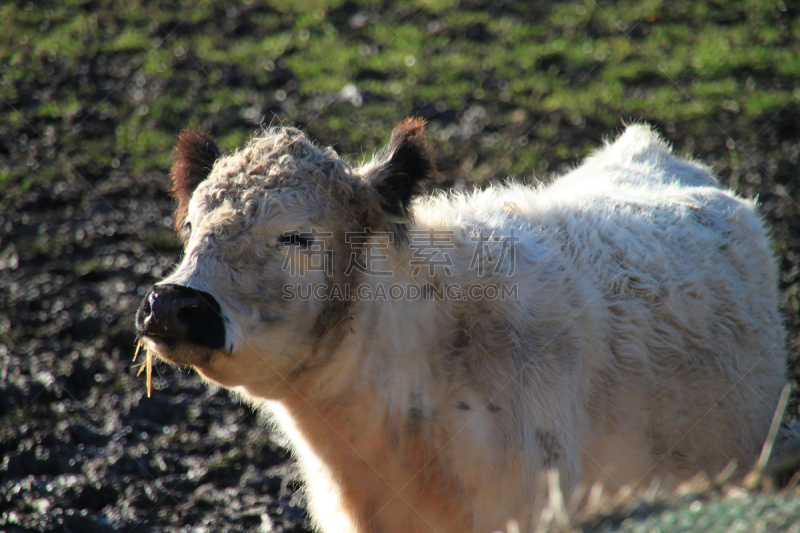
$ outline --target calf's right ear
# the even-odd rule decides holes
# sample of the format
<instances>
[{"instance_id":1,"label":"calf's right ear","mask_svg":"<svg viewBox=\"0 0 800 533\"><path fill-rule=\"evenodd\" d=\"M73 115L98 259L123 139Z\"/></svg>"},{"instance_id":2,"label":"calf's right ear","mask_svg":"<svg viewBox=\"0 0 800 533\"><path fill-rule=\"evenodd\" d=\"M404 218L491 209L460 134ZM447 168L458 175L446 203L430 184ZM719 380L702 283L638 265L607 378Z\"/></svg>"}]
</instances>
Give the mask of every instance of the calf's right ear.
<instances>
[{"instance_id":1,"label":"calf's right ear","mask_svg":"<svg viewBox=\"0 0 800 533\"><path fill-rule=\"evenodd\" d=\"M409 118L399 123L394 129L388 145L382 149L370 163L359 169L359 173L371 192L371 197L377 199L378 209L369 213L366 225L373 228L388 225L396 234L399 242L405 240L406 228L411 216L410 203L413 198L421 193L425 184L432 179L436 171L431 154L431 149L425 137L425 121L415 118Z\"/></svg>"},{"instance_id":2,"label":"calf's right ear","mask_svg":"<svg viewBox=\"0 0 800 533\"><path fill-rule=\"evenodd\" d=\"M173 151L173 164L170 174L171 182L170 193L177 206L173 215L174 226L179 235L183 238L184 234L182 231L187 213L190 199L197 186L208 176L215 162L221 155L221 151L213 138L198 126L191 126L186 128L179 134L177 142Z\"/></svg>"}]
</instances>

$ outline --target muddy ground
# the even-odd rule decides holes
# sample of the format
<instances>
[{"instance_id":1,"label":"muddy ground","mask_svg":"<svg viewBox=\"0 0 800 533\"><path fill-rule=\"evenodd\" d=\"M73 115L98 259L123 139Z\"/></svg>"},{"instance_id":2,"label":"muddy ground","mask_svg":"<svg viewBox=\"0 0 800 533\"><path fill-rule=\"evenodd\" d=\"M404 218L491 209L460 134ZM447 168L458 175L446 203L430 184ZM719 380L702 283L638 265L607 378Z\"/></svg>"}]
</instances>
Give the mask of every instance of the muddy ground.
<instances>
[{"instance_id":1,"label":"muddy ground","mask_svg":"<svg viewBox=\"0 0 800 533\"><path fill-rule=\"evenodd\" d=\"M0 531L17 532L295 531L308 531L304 506L285 446L252 411L224 392L207 387L194 373L158 363L154 373L152 397L147 399L143 376L137 378L134 362L134 313L143 294L174 265L181 252L171 230L171 202L165 191L166 166L136 165L144 157L122 148L104 158L80 160L81 149L119 134L123 108L131 117L165 94L203 86L207 72L221 73L224 87L250 86L259 91L255 114L261 122L284 119L304 127L324 144L334 144L345 153L358 152L360 144L345 139L323 119L359 112L336 93L319 94L302 85L302 76L278 61L266 82L240 75L237 64L197 65L186 53L171 53L169 78L136 73L126 50L71 60L55 55L41 59L41 74L2 86L0 155L20 180L2 184L0 191ZM658 122L659 108L647 115L619 115L618 122L646 117L677 147L695 154L717 170L723 183L752 198L756 197L773 232L781 273L782 306L789 331L790 372L795 377L800 333L800 162L800 107L795 103L753 118L725 109L692 119ZM381 132L406 115L424 116L438 133L433 148L446 186L462 182L488 151L487 139L524 139L532 145L588 148L615 129L588 113L583 117L561 110L515 109L492 92L503 86L489 74L483 86L490 96L466 95L462 105L449 107L418 99L397 103L397 116L381 119ZM209 112L175 103L176 115L157 122L173 135L188 121L212 124L208 113L214 113L214 133L251 133L256 126L233 106ZM65 107L64 116L42 111L48 100L87 84L105 91L78 93L78 107ZM568 168L575 160L568 152L544 149L548 159L539 166L549 173ZM760 86L792 87L791 76L759 71L740 73L755 76ZM344 35L356 31L357 9L331 18ZM216 29L238 39L259 29L240 26ZM180 26L161 24L149 35L168 40L166 29ZM95 112L92 99L102 96L111 110ZM647 88L654 81L644 78L627 82ZM549 138L537 137L543 124L551 132ZM170 135L159 159L166 162ZM364 93L364 106L379 98ZM503 121L506 115L521 117L516 123ZM226 15L208 15L209 25ZM698 134L698 123L710 126ZM578 82L582 77L564 67ZM793 402L788 417L797 413Z\"/></svg>"}]
</instances>

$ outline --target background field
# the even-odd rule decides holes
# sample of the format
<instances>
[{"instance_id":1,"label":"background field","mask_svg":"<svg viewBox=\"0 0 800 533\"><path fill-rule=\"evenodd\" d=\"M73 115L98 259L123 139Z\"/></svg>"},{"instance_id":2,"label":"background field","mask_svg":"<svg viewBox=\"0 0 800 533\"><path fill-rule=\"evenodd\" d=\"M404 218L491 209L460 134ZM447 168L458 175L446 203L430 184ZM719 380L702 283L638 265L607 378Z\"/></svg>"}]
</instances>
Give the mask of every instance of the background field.
<instances>
[{"instance_id":1,"label":"background field","mask_svg":"<svg viewBox=\"0 0 800 533\"><path fill-rule=\"evenodd\" d=\"M159 364L153 398L143 398L144 386L133 365L133 314L142 295L181 254L171 224L165 181L175 134L188 123L204 125L228 151L238 147L262 124L294 124L356 162L382 145L396 121L413 114L426 118L443 187L471 187L512 175L533 183L569 169L629 121L650 121L677 149L714 167L722 182L747 197L757 198L771 227L781 268L782 306L788 325L791 374L797 376L800 335L800 11L791 1L491 2L437 0L408 2L185 1L171 2L88 1L0 4L0 458L0 531L229 531L304 530L304 510L284 447L247 408L202 384L196 376ZM610 520L603 528L645 531L707 530L709 523L751 530L758 526L781 528L799 517L796 494L735 495L725 498L717 494L676 512L659 505L626 520Z\"/></svg>"}]
</instances>

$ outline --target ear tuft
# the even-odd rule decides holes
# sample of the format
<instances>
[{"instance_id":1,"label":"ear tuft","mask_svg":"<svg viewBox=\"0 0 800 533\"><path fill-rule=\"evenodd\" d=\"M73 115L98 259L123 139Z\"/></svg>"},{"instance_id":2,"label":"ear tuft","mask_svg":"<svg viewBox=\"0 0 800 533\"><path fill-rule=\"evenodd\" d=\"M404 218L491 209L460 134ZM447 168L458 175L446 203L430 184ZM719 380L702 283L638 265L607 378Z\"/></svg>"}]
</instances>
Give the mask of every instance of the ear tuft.
<instances>
[{"instance_id":1,"label":"ear tuft","mask_svg":"<svg viewBox=\"0 0 800 533\"><path fill-rule=\"evenodd\" d=\"M431 150L425 135L425 121L418 118L407 118L394 128L389 144L377 155L380 170L370 179L382 198L383 207L387 214L390 222L397 224L407 223L409 218L409 203L414 196L420 193L425 182L429 181L435 174L435 166L432 160Z\"/></svg>"},{"instance_id":2,"label":"ear tuft","mask_svg":"<svg viewBox=\"0 0 800 533\"><path fill-rule=\"evenodd\" d=\"M179 135L173 154L174 162L170 173L171 181L170 194L177 204L173 218L176 231L180 232L187 213L189 200L199 184L206 179L216 161L221 155L221 151L213 138L198 126L191 126L184 129Z\"/></svg>"}]
</instances>

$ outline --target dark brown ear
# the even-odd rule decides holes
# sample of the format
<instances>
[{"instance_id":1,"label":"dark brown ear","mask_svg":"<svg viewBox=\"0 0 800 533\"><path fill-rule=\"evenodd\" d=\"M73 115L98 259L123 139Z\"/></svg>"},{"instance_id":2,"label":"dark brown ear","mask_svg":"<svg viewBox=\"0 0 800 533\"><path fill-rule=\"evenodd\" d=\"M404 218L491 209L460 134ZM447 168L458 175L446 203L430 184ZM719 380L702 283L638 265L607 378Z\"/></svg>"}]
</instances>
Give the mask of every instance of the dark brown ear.
<instances>
[{"instance_id":1,"label":"dark brown ear","mask_svg":"<svg viewBox=\"0 0 800 533\"><path fill-rule=\"evenodd\" d=\"M364 176L372 185L380 197L383 209L389 221L400 226L408 222L410 216L409 205L412 198L421 192L425 183L433 178L436 170L432 159L430 146L425 137L425 121L418 118L407 118L396 126L392 133L389 144L380 151L373 162L365 169Z\"/></svg>"},{"instance_id":2,"label":"dark brown ear","mask_svg":"<svg viewBox=\"0 0 800 533\"><path fill-rule=\"evenodd\" d=\"M171 181L170 193L177 205L173 216L175 229L181 235L188 208L189 200L197 187L209 174L215 162L221 155L220 150L214 139L198 126L191 126L186 128L179 134L177 142L173 152L173 165L170 173Z\"/></svg>"}]
</instances>

